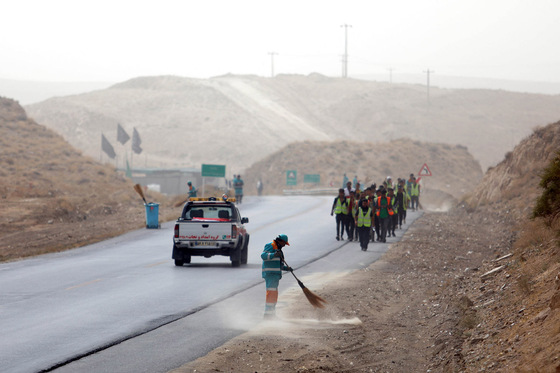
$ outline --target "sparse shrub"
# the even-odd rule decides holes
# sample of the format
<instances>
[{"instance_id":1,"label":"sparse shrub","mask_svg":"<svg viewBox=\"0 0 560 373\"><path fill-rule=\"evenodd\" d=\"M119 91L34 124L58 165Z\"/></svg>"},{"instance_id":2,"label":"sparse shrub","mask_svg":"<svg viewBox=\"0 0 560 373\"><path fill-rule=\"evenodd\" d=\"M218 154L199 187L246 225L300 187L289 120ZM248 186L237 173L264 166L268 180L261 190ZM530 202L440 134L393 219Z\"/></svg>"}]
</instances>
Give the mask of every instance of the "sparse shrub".
<instances>
[{"instance_id":1,"label":"sparse shrub","mask_svg":"<svg viewBox=\"0 0 560 373\"><path fill-rule=\"evenodd\" d=\"M505 159L509 161L513 156L513 152L510 151L505 154Z\"/></svg>"},{"instance_id":2,"label":"sparse shrub","mask_svg":"<svg viewBox=\"0 0 560 373\"><path fill-rule=\"evenodd\" d=\"M65 213L65 214L75 209L75 206L73 202L72 203L69 199L63 198L59 198L61 199L56 200L56 210L59 210Z\"/></svg>"},{"instance_id":3,"label":"sparse shrub","mask_svg":"<svg viewBox=\"0 0 560 373\"><path fill-rule=\"evenodd\" d=\"M547 218L548 225L550 226L560 213L560 150L545 169L541 178L539 185L543 189L543 193L538 199L533 210L533 217L542 217Z\"/></svg>"},{"instance_id":4,"label":"sparse shrub","mask_svg":"<svg viewBox=\"0 0 560 373\"><path fill-rule=\"evenodd\" d=\"M542 223L542 219L534 220L526 223L523 230L523 234L517 239L514 245L514 248L522 252L528 250L539 250L540 247L546 247L550 241L551 242L555 240L555 233L549 229Z\"/></svg>"},{"instance_id":5,"label":"sparse shrub","mask_svg":"<svg viewBox=\"0 0 560 373\"><path fill-rule=\"evenodd\" d=\"M517 284L519 288L524 295L529 295L532 289L531 282L531 281L528 275L520 275L517 280Z\"/></svg>"},{"instance_id":6,"label":"sparse shrub","mask_svg":"<svg viewBox=\"0 0 560 373\"><path fill-rule=\"evenodd\" d=\"M460 311L459 327L464 330L473 329L480 322L475 309L473 309L474 303L466 296L462 296L458 301L458 308Z\"/></svg>"},{"instance_id":7,"label":"sparse shrub","mask_svg":"<svg viewBox=\"0 0 560 373\"><path fill-rule=\"evenodd\" d=\"M462 316L459 322L459 326L463 329L467 330L472 329L478 325L479 321L477 316L476 313L467 313Z\"/></svg>"}]
</instances>

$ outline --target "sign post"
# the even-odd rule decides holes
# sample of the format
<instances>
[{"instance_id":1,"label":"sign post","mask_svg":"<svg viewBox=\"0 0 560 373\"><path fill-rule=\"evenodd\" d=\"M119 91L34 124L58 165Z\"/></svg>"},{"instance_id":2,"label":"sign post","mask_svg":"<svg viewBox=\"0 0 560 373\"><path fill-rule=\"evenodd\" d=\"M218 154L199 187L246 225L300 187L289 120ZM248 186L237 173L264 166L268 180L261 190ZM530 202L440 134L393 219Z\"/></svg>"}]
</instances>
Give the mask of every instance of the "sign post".
<instances>
[{"instance_id":1,"label":"sign post","mask_svg":"<svg viewBox=\"0 0 560 373\"><path fill-rule=\"evenodd\" d=\"M203 183L202 188L202 197L206 196L205 195L205 177L225 177L226 173L226 166L224 165L202 164L201 169L201 174Z\"/></svg>"},{"instance_id":2,"label":"sign post","mask_svg":"<svg viewBox=\"0 0 560 373\"><path fill-rule=\"evenodd\" d=\"M320 182L320 175L318 174L304 174L304 181L302 182L306 183L319 184Z\"/></svg>"},{"instance_id":3,"label":"sign post","mask_svg":"<svg viewBox=\"0 0 560 373\"><path fill-rule=\"evenodd\" d=\"M423 176L432 176L432 174L428 167L428 166L425 162L418 173L418 176L422 177Z\"/></svg>"},{"instance_id":4,"label":"sign post","mask_svg":"<svg viewBox=\"0 0 560 373\"><path fill-rule=\"evenodd\" d=\"M289 186L293 186L297 185L297 170L287 170L286 173L286 185Z\"/></svg>"}]
</instances>

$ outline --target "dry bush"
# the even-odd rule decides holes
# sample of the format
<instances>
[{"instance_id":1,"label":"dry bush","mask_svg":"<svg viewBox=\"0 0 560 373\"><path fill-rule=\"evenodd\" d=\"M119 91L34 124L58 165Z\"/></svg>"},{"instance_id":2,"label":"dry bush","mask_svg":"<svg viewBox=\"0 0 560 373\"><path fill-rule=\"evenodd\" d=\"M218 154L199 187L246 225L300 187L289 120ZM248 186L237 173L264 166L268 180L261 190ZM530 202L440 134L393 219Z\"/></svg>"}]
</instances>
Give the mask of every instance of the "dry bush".
<instances>
[{"instance_id":1,"label":"dry bush","mask_svg":"<svg viewBox=\"0 0 560 373\"><path fill-rule=\"evenodd\" d=\"M531 294L532 286L532 282L530 276L526 274L522 275L520 275L517 279L516 283L522 294L527 295Z\"/></svg>"},{"instance_id":2,"label":"dry bush","mask_svg":"<svg viewBox=\"0 0 560 373\"><path fill-rule=\"evenodd\" d=\"M539 251L544 248L547 249L557 247L559 242L558 231L547 226L542 219L536 219L534 220L529 220L522 226L523 232L520 234L513 247L516 252L521 253L535 250Z\"/></svg>"}]
</instances>

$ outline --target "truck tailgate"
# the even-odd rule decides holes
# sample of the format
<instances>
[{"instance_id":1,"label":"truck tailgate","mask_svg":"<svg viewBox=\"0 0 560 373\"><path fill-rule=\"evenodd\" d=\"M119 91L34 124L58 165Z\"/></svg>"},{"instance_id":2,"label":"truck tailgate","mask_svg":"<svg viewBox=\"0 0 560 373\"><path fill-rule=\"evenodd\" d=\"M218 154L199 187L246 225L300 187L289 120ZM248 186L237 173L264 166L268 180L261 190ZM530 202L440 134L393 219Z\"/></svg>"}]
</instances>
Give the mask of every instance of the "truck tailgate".
<instances>
[{"instance_id":1,"label":"truck tailgate","mask_svg":"<svg viewBox=\"0 0 560 373\"><path fill-rule=\"evenodd\" d=\"M198 241L202 242L207 241L229 241L233 239L232 234L232 222L206 221L190 221L188 222L181 222L179 225L179 234L178 239L181 241Z\"/></svg>"}]
</instances>

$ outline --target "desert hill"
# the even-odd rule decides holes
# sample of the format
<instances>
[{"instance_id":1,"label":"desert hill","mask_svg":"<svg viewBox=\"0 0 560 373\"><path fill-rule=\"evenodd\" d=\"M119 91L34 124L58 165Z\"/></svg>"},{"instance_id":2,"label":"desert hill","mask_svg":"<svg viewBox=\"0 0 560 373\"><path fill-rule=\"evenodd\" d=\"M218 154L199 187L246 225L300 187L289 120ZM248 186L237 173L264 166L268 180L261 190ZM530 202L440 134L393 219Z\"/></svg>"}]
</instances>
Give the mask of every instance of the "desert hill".
<instances>
[{"instance_id":1,"label":"desert hill","mask_svg":"<svg viewBox=\"0 0 560 373\"><path fill-rule=\"evenodd\" d=\"M496 166L488 170L482 179L465 200L472 208L483 206L502 206L516 212L520 218L526 219L531 214L534 201L541 192L539 184L543 170L554 158L560 149L560 121L544 127L536 128L532 134L521 141L512 152L508 152L503 160Z\"/></svg>"},{"instance_id":2,"label":"desert hill","mask_svg":"<svg viewBox=\"0 0 560 373\"><path fill-rule=\"evenodd\" d=\"M243 172L254 163L293 142L349 140L381 143L400 138L409 138L413 140L466 146L484 169L495 164L538 124L554 122L560 118L560 95L527 94L488 90L454 90L431 87L429 104L425 85L394 84L352 79L330 78L317 74L307 76L282 75L271 78L252 76L222 76L204 80L173 76L141 77L114 85L106 89L78 95L54 98L25 107L28 114L36 120L61 134L75 147L96 158L100 156L100 136L103 132L112 143L123 161L126 149L116 142L117 122L130 134L135 127L142 137L143 152L135 163L152 167L169 166L198 166L203 163L226 164L229 175Z\"/></svg>"},{"instance_id":3,"label":"desert hill","mask_svg":"<svg viewBox=\"0 0 560 373\"><path fill-rule=\"evenodd\" d=\"M544 191L539 184L545 169L554 163L558 165L560 146L560 121L537 129L520 143L495 167L489 170L470 195L464 199L465 205L474 214L480 215L497 229L510 230L515 233L509 252L512 256L503 260L488 261L482 270L501 269L496 275L477 277L478 283L471 284L468 296L478 304L490 305L478 308L476 316L479 323L474 331L464 340L462 347L466 356L479 356L482 363L495 365L502 360L506 367L517 367L514 371L560 371L558 360L560 341L560 243L558 234L560 226L558 210L553 217L532 219L536 200ZM487 342L479 343L481 336L493 335ZM495 248L497 243L491 242L489 249ZM505 226L499 222L505 220L509 222ZM549 188L558 188L553 184L549 184ZM511 371L507 368L495 371Z\"/></svg>"},{"instance_id":4,"label":"desert hill","mask_svg":"<svg viewBox=\"0 0 560 373\"><path fill-rule=\"evenodd\" d=\"M469 191L482 179L482 171L480 165L465 147L459 145L453 146L446 144L426 143L405 139L379 143L343 141L333 142L313 142L309 141L291 144L252 165L242 176L249 193L254 194L259 179L264 183L264 193L281 194L284 189L307 188L318 186L303 183L305 174L319 174L321 178L320 186L342 188L343 173L346 173L350 180L356 175L363 186L367 187L374 183L378 185L389 175L396 181L398 177L407 179L410 173L417 174L425 162L433 175L424 177L421 181L425 191L429 190L436 194L445 194L456 200ZM286 187L286 170L297 170L298 185L294 187Z\"/></svg>"},{"instance_id":5,"label":"desert hill","mask_svg":"<svg viewBox=\"0 0 560 373\"><path fill-rule=\"evenodd\" d=\"M72 147L59 135L28 118L22 107L13 100L0 98L0 176L2 180L0 191L2 206L0 210L0 261L18 258L80 246L114 236L135 228L145 226L144 208L140 198L133 190L132 183L110 166L101 164Z\"/></svg>"}]
</instances>

